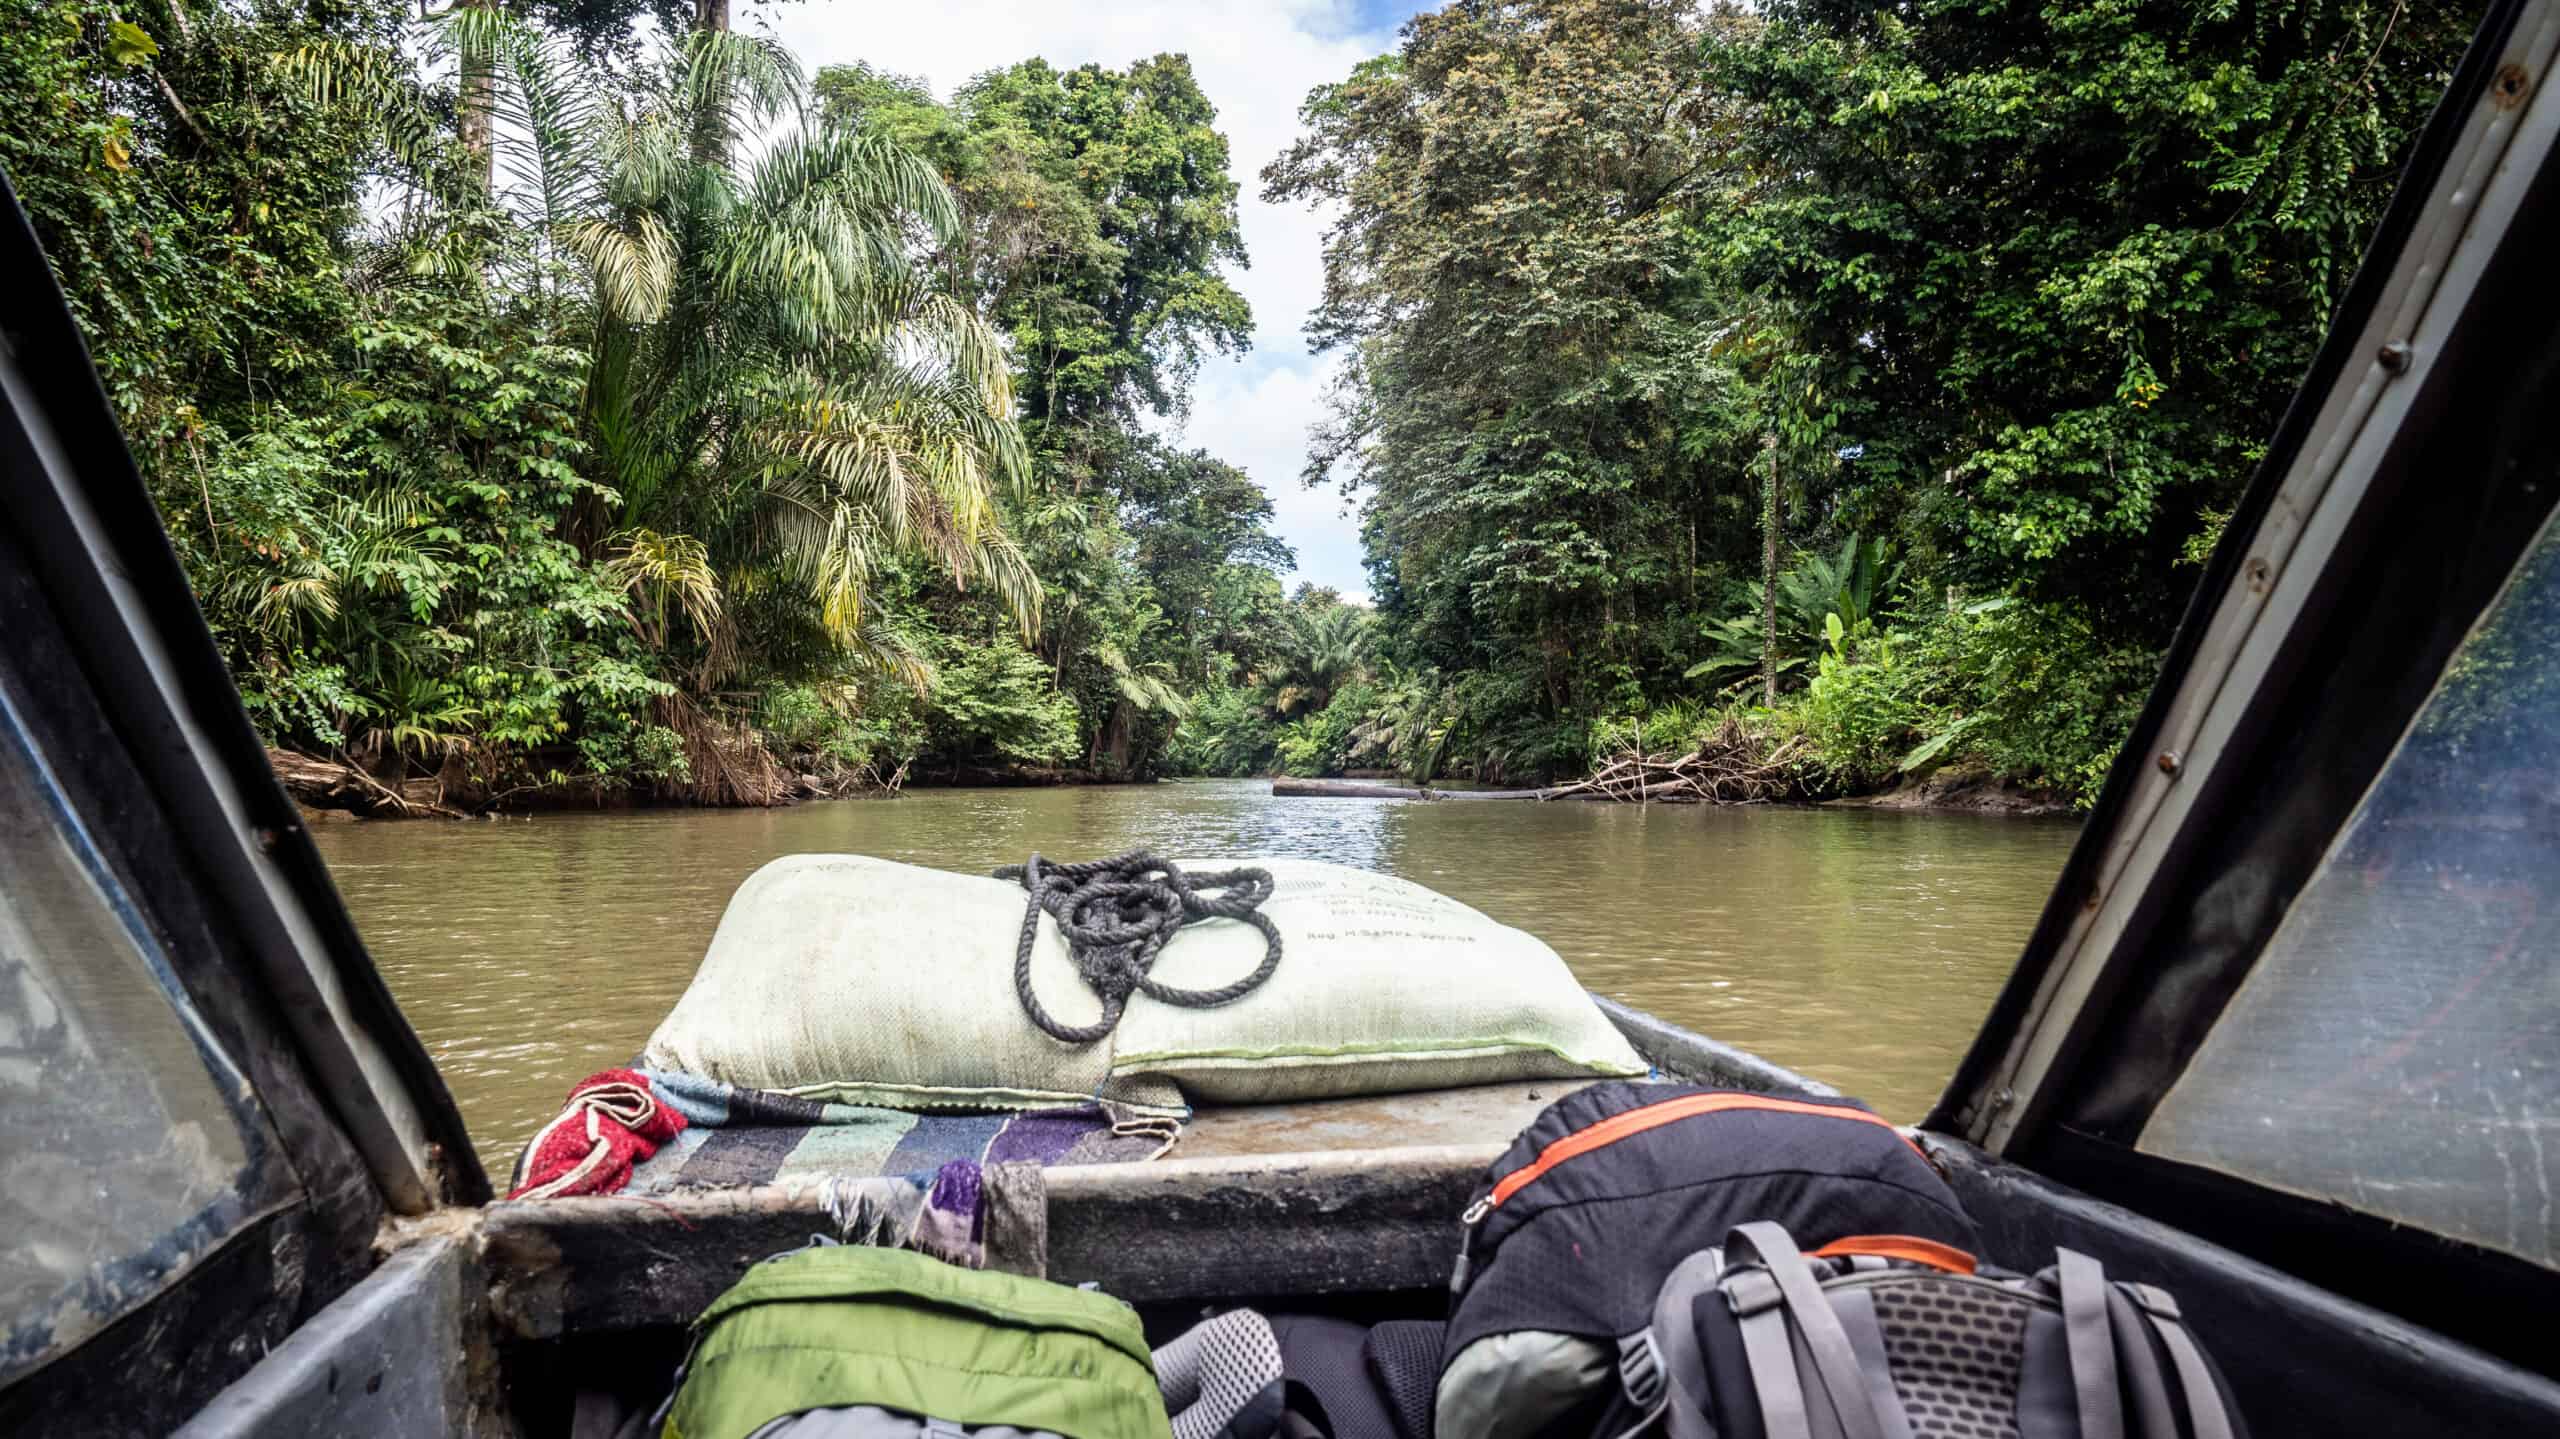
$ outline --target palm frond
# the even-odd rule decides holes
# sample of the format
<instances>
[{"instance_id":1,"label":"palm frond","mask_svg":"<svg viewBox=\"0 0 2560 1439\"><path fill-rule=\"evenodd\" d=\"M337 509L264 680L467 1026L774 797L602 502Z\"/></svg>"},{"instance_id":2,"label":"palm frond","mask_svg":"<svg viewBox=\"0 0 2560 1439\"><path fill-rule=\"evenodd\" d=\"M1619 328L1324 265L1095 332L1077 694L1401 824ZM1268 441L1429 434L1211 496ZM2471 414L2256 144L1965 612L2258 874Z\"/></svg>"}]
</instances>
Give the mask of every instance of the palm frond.
<instances>
[{"instance_id":1,"label":"palm frond","mask_svg":"<svg viewBox=\"0 0 2560 1439\"><path fill-rule=\"evenodd\" d=\"M703 542L691 536L638 529L616 536L605 569L629 596L656 607L662 626L668 604L672 599L698 634L709 636L720 623L724 609L721 582Z\"/></svg>"},{"instance_id":2,"label":"palm frond","mask_svg":"<svg viewBox=\"0 0 2560 1439\"><path fill-rule=\"evenodd\" d=\"M693 122L695 135L711 140L721 154L730 154L765 125L795 108L805 88L804 77L795 56L773 39L726 30L695 30L682 40L674 95Z\"/></svg>"},{"instance_id":3,"label":"palm frond","mask_svg":"<svg viewBox=\"0 0 2560 1439\"><path fill-rule=\"evenodd\" d=\"M363 109L381 137L386 150L425 184L430 193L449 204L465 200L470 187L462 169L449 163L450 137L444 121L404 58L392 47L363 45L337 40L318 40L265 57L266 72L279 87L320 109Z\"/></svg>"},{"instance_id":4,"label":"palm frond","mask_svg":"<svg viewBox=\"0 0 2560 1439\"><path fill-rule=\"evenodd\" d=\"M620 223L598 216L566 221L555 232L562 247L586 264L599 301L618 323L633 325L653 324L665 315L675 277L677 255L674 239L655 214L638 209Z\"/></svg>"}]
</instances>

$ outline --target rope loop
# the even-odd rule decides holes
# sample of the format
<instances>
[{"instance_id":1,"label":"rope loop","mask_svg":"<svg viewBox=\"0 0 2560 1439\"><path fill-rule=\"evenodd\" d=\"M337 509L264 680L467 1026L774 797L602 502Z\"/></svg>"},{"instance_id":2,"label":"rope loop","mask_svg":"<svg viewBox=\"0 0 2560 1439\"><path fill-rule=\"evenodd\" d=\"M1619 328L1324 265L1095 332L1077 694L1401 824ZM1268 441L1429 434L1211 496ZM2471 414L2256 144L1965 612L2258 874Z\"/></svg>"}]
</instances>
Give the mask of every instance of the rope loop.
<instances>
[{"instance_id":1,"label":"rope loop","mask_svg":"<svg viewBox=\"0 0 2560 1439\"><path fill-rule=\"evenodd\" d=\"M1073 863L1049 862L1035 852L1025 864L995 869L994 877L1020 882L1028 895L1014 969L1017 995L1027 1015L1048 1035L1071 1044L1089 1044L1115 1030L1133 992L1179 1007L1208 1008L1234 1001L1268 981L1279 963L1283 944L1275 924L1259 908L1274 892L1274 880L1267 870L1251 867L1191 875L1141 849L1112 859ZM1191 990L1160 984L1150 977L1154 961L1179 928L1210 918L1247 923L1262 932L1267 946L1260 966L1240 980L1214 989ZM1067 1026L1046 1011L1031 987L1031 964L1041 914L1053 917L1081 978L1102 1000L1102 1014L1094 1024Z\"/></svg>"}]
</instances>

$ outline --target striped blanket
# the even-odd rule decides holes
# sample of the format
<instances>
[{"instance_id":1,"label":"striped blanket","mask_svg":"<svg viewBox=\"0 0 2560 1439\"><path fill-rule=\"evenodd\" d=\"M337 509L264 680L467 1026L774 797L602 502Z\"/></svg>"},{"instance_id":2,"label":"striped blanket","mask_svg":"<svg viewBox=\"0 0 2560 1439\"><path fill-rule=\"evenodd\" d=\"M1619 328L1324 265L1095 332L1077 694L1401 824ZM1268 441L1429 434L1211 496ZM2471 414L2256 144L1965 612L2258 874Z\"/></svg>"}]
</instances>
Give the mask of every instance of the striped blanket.
<instances>
[{"instance_id":1,"label":"striped blanket","mask_svg":"<svg viewBox=\"0 0 2560 1439\"><path fill-rule=\"evenodd\" d=\"M1173 1121L1136 1118L1100 1103L1020 1113L930 1114L817 1102L776 1092L746 1089L683 1072L642 1069L663 1102L685 1115L687 1127L636 1169L624 1193L641 1195L808 1180L935 1174L955 1160L983 1166L1012 1163L1052 1166L1147 1160L1164 1152L1180 1132Z\"/></svg>"}]
</instances>

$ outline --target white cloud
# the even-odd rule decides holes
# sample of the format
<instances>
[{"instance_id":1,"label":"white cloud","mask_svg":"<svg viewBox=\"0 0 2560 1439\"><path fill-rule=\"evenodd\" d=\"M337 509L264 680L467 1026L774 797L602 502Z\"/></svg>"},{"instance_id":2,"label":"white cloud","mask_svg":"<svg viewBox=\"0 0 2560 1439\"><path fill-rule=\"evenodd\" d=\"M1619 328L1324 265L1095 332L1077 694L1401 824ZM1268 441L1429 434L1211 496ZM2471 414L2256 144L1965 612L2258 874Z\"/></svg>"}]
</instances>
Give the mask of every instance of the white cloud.
<instances>
[{"instance_id":1,"label":"white cloud","mask_svg":"<svg viewBox=\"0 0 2560 1439\"><path fill-rule=\"evenodd\" d=\"M1308 425L1323 414L1323 397L1335 367L1332 362L1308 357L1292 338L1262 346L1242 363L1214 363L1203 372L1189 423L1168 436L1246 469L1274 499L1274 527L1297 551L1297 579L1335 588L1354 600L1369 594L1355 516L1335 486L1308 489L1297 479L1304 464Z\"/></svg>"},{"instance_id":2,"label":"white cloud","mask_svg":"<svg viewBox=\"0 0 2560 1439\"><path fill-rule=\"evenodd\" d=\"M1245 468L1274 497L1280 533L1300 552L1300 577L1364 595L1355 525L1334 493L1306 491L1298 482L1307 428L1320 417L1324 365L1306 352L1297 330L1320 295L1321 216L1261 202L1259 173L1298 133L1296 110L1312 86L1345 78L1355 65L1389 47L1396 18L1419 5L1397 5L1391 19L1375 1L1327 0L955 0L901 5L843 0L747 6L741 28L770 28L809 69L866 61L875 67L924 78L942 97L976 74L1037 55L1065 68L1093 61L1116 67L1159 53L1186 53L1227 134L1251 268L1229 277L1254 308L1256 349L1240 364L1214 360L1203 373L1185 440Z\"/></svg>"}]
</instances>

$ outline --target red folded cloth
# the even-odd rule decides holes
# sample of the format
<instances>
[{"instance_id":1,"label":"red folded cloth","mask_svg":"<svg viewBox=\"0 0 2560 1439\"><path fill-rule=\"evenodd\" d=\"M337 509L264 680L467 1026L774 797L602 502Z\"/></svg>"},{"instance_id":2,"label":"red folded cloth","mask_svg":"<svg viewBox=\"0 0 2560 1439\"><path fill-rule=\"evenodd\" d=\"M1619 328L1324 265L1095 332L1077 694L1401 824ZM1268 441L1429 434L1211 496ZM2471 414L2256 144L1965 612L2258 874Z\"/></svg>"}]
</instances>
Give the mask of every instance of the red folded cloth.
<instances>
[{"instance_id":1,"label":"red folded cloth","mask_svg":"<svg viewBox=\"0 0 2560 1439\"><path fill-rule=\"evenodd\" d=\"M635 1164L644 1161L687 1126L684 1115L657 1100L646 1078L630 1069L608 1069L590 1077L571 1089L567 1108L539 1132L528 1147L517 1186L506 1196L511 1200L616 1193L629 1183Z\"/></svg>"}]
</instances>

